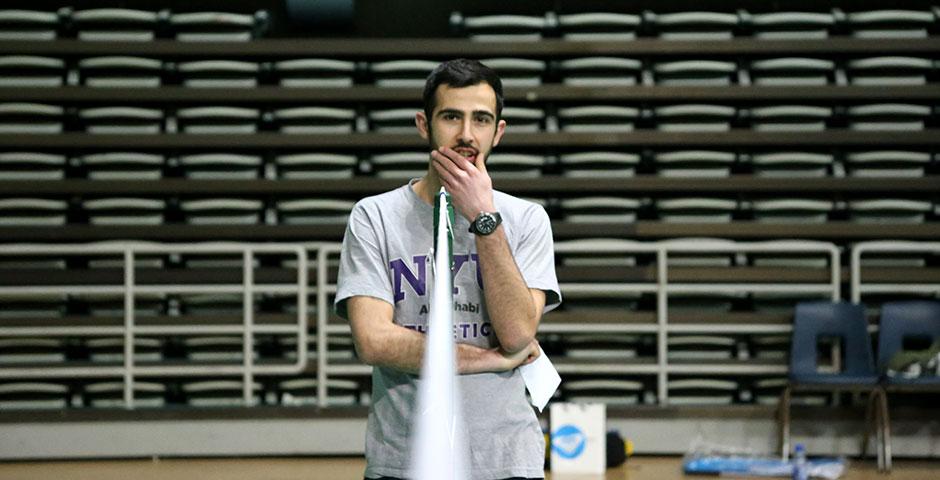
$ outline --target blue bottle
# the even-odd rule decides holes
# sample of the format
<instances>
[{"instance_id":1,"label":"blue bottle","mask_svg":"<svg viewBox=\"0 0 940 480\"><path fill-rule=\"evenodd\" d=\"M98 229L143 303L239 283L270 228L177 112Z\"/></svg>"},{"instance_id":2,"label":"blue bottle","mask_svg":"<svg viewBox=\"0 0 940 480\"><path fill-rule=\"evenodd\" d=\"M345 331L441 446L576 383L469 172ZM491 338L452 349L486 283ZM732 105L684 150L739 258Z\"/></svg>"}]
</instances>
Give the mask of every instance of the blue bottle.
<instances>
[{"instance_id":1,"label":"blue bottle","mask_svg":"<svg viewBox=\"0 0 940 480\"><path fill-rule=\"evenodd\" d=\"M809 466L808 466L805 448L803 444L797 443L795 446L793 461L792 480L809 480Z\"/></svg>"}]
</instances>

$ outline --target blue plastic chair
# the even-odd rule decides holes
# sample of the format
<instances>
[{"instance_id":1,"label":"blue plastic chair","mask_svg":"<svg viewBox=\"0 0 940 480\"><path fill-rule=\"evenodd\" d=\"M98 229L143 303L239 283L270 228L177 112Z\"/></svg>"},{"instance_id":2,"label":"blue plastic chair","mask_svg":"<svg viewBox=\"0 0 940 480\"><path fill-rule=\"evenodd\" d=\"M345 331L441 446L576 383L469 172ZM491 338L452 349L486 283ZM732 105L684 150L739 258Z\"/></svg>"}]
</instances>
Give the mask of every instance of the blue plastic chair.
<instances>
[{"instance_id":1,"label":"blue plastic chair","mask_svg":"<svg viewBox=\"0 0 940 480\"><path fill-rule=\"evenodd\" d=\"M919 338L931 343L940 337L940 301L900 301L883 303L879 325L878 348L878 371L885 372L892 357L903 348L905 339L912 338ZM940 376L932 375L910 378L884 375L883 380L885 390L884 413L884 454L889 469L891 464L890 420L887 403L887 392L940 392Z\"/></svg>"},{"instance_id":2,"label":"blue plastic chair","mask_svg":"<svg viewBox=\"0 0 940 480\"><path fill-rule=\"evenodd\" d=\"M869 400L865 423L875 428L880 447L882 438L881 415L884 410L884 395L875 366L864 305L841 302L801 302L796 307L792 334L789 367L789 381L781 396L779 407L780 440L783 459L788 458L790 448L791 396L794 391L813 391L834 392L849 391L869 393ZM844 352L843 371L830 373L818 371L817 346L821 337L832 337L841 339L841 345ZM867 449L867 441L872 429L866 429L862 444L862 455ZM884 468L883 449L878 448L878 468ZM880 409L872 410L876 403ZM875 422L871 424L873 411Z\"/></svg>"},{"instance_id":3,"label":"blue plastic chair","mask_svg":"<svg viewBox=\"0 0 940 480\"><path fill-rule=\"evenodd\" d=\"M888 302L883 305L879 327L878 348L878 370L884 373L892 357L903 348L905 338L920 338L926 340L928 344L940 337L940 302L932 301L903 301L899 302ZM934 375L911 378L906 378L899 376L885 377L886 384L893 385L935 384L940 388L940 377Z\"/></svg>"}]
</instances>

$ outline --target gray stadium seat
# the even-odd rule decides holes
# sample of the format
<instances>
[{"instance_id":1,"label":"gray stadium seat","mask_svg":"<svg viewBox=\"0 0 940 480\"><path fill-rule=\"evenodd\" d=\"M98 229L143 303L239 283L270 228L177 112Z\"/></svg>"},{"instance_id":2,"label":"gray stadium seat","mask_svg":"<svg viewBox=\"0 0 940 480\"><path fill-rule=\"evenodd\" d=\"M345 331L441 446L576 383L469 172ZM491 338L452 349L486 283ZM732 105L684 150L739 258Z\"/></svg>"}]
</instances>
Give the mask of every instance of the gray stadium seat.
<instances>
[{"instance_id":1,"label":"gray stadium seat","mask_svg":"<svg viewBox=\"0 0 940 480\"><path fill-rule=\"evenodd\" d=\"M65 178L65 169L67 160L65 155L37 152L1 152L0 157L0 178L7 180L20 180L24 181L43 180L61 180Z\"/></svg>"},{"instance_id":2,"label":"gray stadium seat","mask_svg":"<svg viewBox=\"0 0 940 480\"><path fill-rule=\"evenodd\" d=\"M62 106L33 103L0 103L0 134L47 134L62 133L64 129L64 122L65 110Z\"/></svg>"},{"instance_id":3,"label":"gray stadium seat","mask_svg":"<svg viewBox=\"0 0 940 480\"><path fill-rule=\"evenodd\" d=\"M227 180L238 179L247 180L260 178L264 160L258 155L251 155L227 153L206 153L202 154L184 155L178 158L178 163L187 178L202 180Z\"/></svg>"},{"instance_id":4,"label":"gray stadium seat","mask_svg":"<svg viewBox=\"0 0 940 480\"><path fill-rule=\"evenodd\" d=\"M656 85L671 86L727 86L737 83L737 67L735 63L730 61L702 60L682 60L676 61L657 62L653 66L652 71Z\"/></svg>"},{"instance_id":5,"label":"gray stadium seat","mask_svg":"<svg viewBox=\"0 0 940 480\"><path fill-rule=\"evenodd\" d=\"M88 216L89 223L93 225L159 225L164 222L164 214L166 207L166 201L159 199L133 198L103 198L105 199L84 200L82 206Z\"/></svg>"},{"instance_id":6,"label":"gray stadium seat","mask_svg":"<svg viewBox=\"0 0 940 480\"><path fill-rule=\"evenodd\" d=\"M262 35L267 25L268 13L264 10L260 10L252 14L243 14L227 12L198 12L176 13L169 17L169 24L176 39L181 41L216 42L222 41L227 42L231 41L240 42L249 41Z\"/></svg>"},{"instance_id":7,"label":"gray stadium seat","mask_svg":"<svg viewBox=\"0 0 940 480\"><path fill-rule=\"evenodd\" d=\"M849 128L854 130L875 131L909 131L924 130L927 119L932 115L931 106L921 105L889 103L850 106L847 110Z\"/></svg>"},{"instance_id":8,"label":"gray stadium seat","mask_svg":"<svg viewBox=\"0 0 940 480\"><path fill-rule=\"evenodd\" d=\"M419 110L413 108L397 108L374 110L369 111L368 116L369 130L384 133L416 133L417 129L416 124L416 115Z\"/></svg>"},{"instance_id":9,"label":"gray stadium seat","mask_svg":"<svg viewBox=\"0 0 940 480\"><path fill-rule=\"evenodd\" d=\"M181 387L183 393L189 406L198 407L237 407L246 406L243 396L243 383L239 380L210 380L206 381L196 381L183 383ZM262 385L255 381L251 386L251 401L252 405L260 404L262 400Z\"/></svg>"},{"instance_id":10,"label":"gray stadium seat","mask_svg":"<svg viewBox=\"0 0 940 480\"><path fill-rule=\"evenodd\" d=\"M125 339L121 337L103 337L101 338L90 338L84 341L84 346L87 351L92 362L101 363L123 364L125 360ZM150 362L159 362L164 360L163 350L164 346L162 340L158 338L139 337L135 336L133 346L134 353L133 360L135 364Z\"/></svg>"},{"instance_id":11,"label":"gray stadium seat","mask_svg":"<svg viewBox=\"0 0 940 480\"><path fill-rule=\"evenodd\" d=\"M158 134L163 131L164 121L163 112L159 109L117 106L119 107L96 107L80 109L78 116L80 121L86 132L96 134Z\"/></svg>"},{"instance_id":12,"label":"gray stadium seat","mask_svg":"<svg viewBox=\"0 0 940 480\"><path fill-rule=\"evenodd\" d=\"M392 60L371 63L370 70L376 86L383 87L418 88L423 88L426 79L433 69L438 66L438 62L427 60Z\"/></svg>"},{"instance_id":13,"label":"gray stadium seat","mask_svg":"<svg viewBox=\"0 0 940 480\"><path fill-rule=\"evenodd\" d=\"M564 350L564 357L569 360L599 360L611 363L618 363L635 359L638 355L638 350L641 346L641 336L637 335L613 334L609 333L595 334L587 334L569 333L562 336L558 341L558 346ZM638 393L642 393L642 384L639 384Z\"/></svg>"},{"instance_id":14,"label":"gray stadium seat","mask_svg":"<svg viewBox=\"0 0 940 480\"><path fill-rule=\"evenodd\" d=\"M562 83L573 86L631 86L641 83L642 73L642 62L635 59L616 57L591 56L561 60L558 65L562 78Z\"/></svg>"},{"instance_id":15,"label":"gray stadium seat","mask_svg":"<svg viewBox=\"0 0 940 480\"><path fill-rule=\"evenodd\" d=\"M751 165L755 175L761 177L825 177L834 165L834 156L829 153L790 151L759 153L749 156Z\"/></svg>"},{"instance_id":16,"label":"gray stadium seat","mask_svg":"<svg viewBox=\"0 0 940 480\"><path fill-rule=\"evenodd\" d=\"M60 410L69 406L69 390L67 385L49 382L34 381L32 382L18 382L0 383L0 409L5 410Z\"/></svg>"},{"instance_id":17,"label":"gray stadium seat","mask_svg":"<svg viewBox=\"0 0 940 480\"><path fill-rule=\"evenodd\" d=\"M232 363L240 363L244 360L243 339L240 335L219 335L217 336L194 336L184 338L182 344L188 359L195 362ZM187 312L199 314L239 313L241 304L239 298L232 298L232 308L223 310L215 308L215 297L223 296L194 295L186 303L197 302L204 302L197 306L191 306L185 307Z\"/></svg>"},{"instance_id":18,"label":"gray stadium seat","mask_svg":"<svg viewBox=\"0 0 940 480\"><path fill-rule=\"evenodd\" d=\"M264 211L263 204L260 200L236 199L214 198L213 199L185 200L179 203L187 223L195 225L249 225L262 223Z\"/></svg>"},{"instance_id":19,"label":"gray stadium seat","mask_svg":"<svg viewBox=\"0 0 940 480\"><path fill-rule=\"evenodd\" d=\"M724 380L712 378L671 379L667 383L668 405L729 405L733 403L740 386L739 382L731 380Z\"/></svg>"},{"instance_id":20,"label":"gray stadium seat","mask_svg":"<svg viewBox=\"0 0 940 480\"><path fill-rule=\"evenodd\" d=\"M688 40L692 41L705 40L720 40L731 39L740 19L737 15L728 13L695 11L657 14L647 11L644 15L644 21L654 29L660 38L670 40Z\"/></svg>"},{"instance_id":21,"label":"gray stadium seat","mask_svg":"<svg viewBox=\"0 0 940 480\"><path fill-rule=\"evenodd\" d=\"M349 87L353 85L356 66L355 62L332 59L311 58L278 61L273 63L273 71L277 78L280 85L286 87L329 88Z\"/></svg>"},{"instance_id":22,"label":"gray stadium seat","mask_svg":"<svg viewBox=\"0 0 940 480\"><path fill-rule=\"evenodd\" d=\"M487 170L492 178L536 178L540 176L546 163L546 159L543 155L506 152L498 151L500 152L492 152L486 161Z\"/></svg>"},{"instance_id":23,"label":"gray stadium seat","mask_svg":"<svg viewBox=\"0 0 940 480\"><path fill-rule=\"evenodd\" d=\"M356 155L333 153L300 153L296 154L280 155L274 159L274 164L277 170L277 178L286 179L308 179L329 178L333 179L354 177L358 162Z\"/></svg>"},{"instance_id":24,"label":"gray stadium seat","mask_svg":"<svg viewBox=\"0 0 940 480\"><path fill-rule=\"evenodd\" d=\"M58 32L60 28L60 21L58 12L9 9L0 9L0 40L36 41L55 40L58 36Z\"/></svg>"},{"instance_id":25,"label":"gray stadium seat","mask_svg":"<svg viewBox=\"0 0 940 480\"><path fill-rule=\"evenodd\" d=\"M834 114L831 107L805 105L775 105L771 106L751 108L749 112L752 130L761 131L815 132L825 131Z\"/></svg>"},{"instance_id":26,"label":"gray stadium seat","mask_svg":"<svg viewBox=\"0 0 940 480\"><path fill-rule=\"evenodd\" d=\"M656 123L656 129L664 131L681 131L718 132L730 130L732 121L737 113L735 107L718 105L696 104L681 104L679 105L659 106L654 108L654 116Z\"/></svg>"},{"instance_id":27,"label":"gray stadium seat","mask_svg":"<svg viewBox=\"0 0 940 480\"><path fill-rule=\"evenodd\" d=\"M823 242L808 240L787 240L788 243L799 242L807 246L806 252L749 252L747 256L750 264L756 267L792 267L825 269L829 267L830 259L828 254L809 250L828 246ZM798 209L794 208L789 211L797 211L795 215L784 209L781 214L789 216L782 221L797 221L798 216L824 217L826 213L836 210L836 203L817 200L818 205L807 204L807 208ZM790 201L803 203L808 201L798 199L788 200L771 200L767 202L781 202L782 208L787 208ZM805 298L811 298L820 294L804 293L792 294L787 292L786 296L800 295ZM751 294L758 297L771 298L777 293L765 294L761 292L754 292ZM822 218L811 218L808 222L823 222ZM774 215L767 215L769 221ZM789 305L790 309L794 307L796 303ZM825 207L829 207L828 212Z\"/></svg>"},{"instance_id":28,"label":"gray stadium seat","mask_svg":"<svg viewBox=\"0 0 940 480\"><path fill-rule=\"evenodd\" d=\"M719 151L689 150L679 150L681 151L661 152L655 153L653 157L657 173L662 176L669 177L726 177L730 175L731 168L735 161L736 156L733 152Z\"/></svg>"},{"instance_id":29,"label":"gray stadium seat","mask_svg":"<svg viewBox=\"0 0 940 480\"><path fill-rule=\"evenodd\" d=\"M296 134L335 134L351 133L356 129L357 117L355 109L349 108L337 108L316 106L297 107L275 110L272 115L272 120L276 127L281 133ZM412 129L414 128L413 119L414 112L412 112Z\"/></svg>"},{"instance_id":30,"label":"gray stadium seat","mask_svg":"<svg viewBox=\"0 0 940 480\"><path fill-rule=\"evenodd\" d=\"M560 201L563 217L566 221L574 223L586 223L605 222L629 224L636 221L638 211L642 205L642 201L632 198L591 196L587 197L565 198Z\"/></svg>"},{"instance_id":31,"label":"gray stadium seat","mask_svg":"<svg viewBox=\"0 0 940 480\"><path fill-rule=\"evenodd\" d=\"M133 41L151 41L155 39L155 33L158 23L166 13L130 9L114 8L100 8L96 9L79 10L72 13L71 21L78 33L78 39L85 40L120 42Z\"/></svg>"},{"instance_id":32,"label":"gray stadium seat","mask_svg":"<svg viewBox=\"0 0 940 480\"><path fill-rule=\"evenodd\" d=\"M25 55L8 55L0 57L0 87L60 87L64 85L67 71L65 61L59 58Z\"/></svg>"},{"instance_id":33,"label":"gray stadium seat","mask_svg":"<svg viewBox=\"0 0 940 480\"><path fill-rule=\"evenodd\" d=\"M836 22L833 14L825 12L803 12L786 11L750 15L749 24L755 37L763 39L819 39L828 38Z\"/></svg>"},{"instance_id":34,"label":"gray stadium seat","mask_svg":"<svg viewBox=\"0 0 940 480\"><path fill-rule=\"evenodd\" d=\"M568 378L562 385L562 395L565 401L575 403L603 403L609 405L619 405L623 406L636 405L643 403L652 403L643 382L613 378L576 379Z\"/></svg>"},{"instance_id":35,"label":"gray stadium seat","mask_svg":"<svg viewBox=\"0 0 940 480\"><path fill-rule=\"evenodd\" d=\"M368 164L377 177L384 178L415 178L421 176L428 171L429 161L430 161L428 151L417 151L415 152L396 152L375 154L370 157Z\"/></svg>"},{"instance_id":36,"label":"gray stadium seat","mask_svg":"<svg viewBox=\"0 0 940 480\"><path fill-rule=\"evenodd\" d=\"M229 60L199 60L199 61L178 62L176 70L182 79L182 84L187 87L228 88L253 88L258 86L258 78L261 68L257 62L252 62Z\"/></svg>"},{"instance_id":37,"label":"gray stadium seat","mask_svg":"<svg viewBox=\"0 0 940 480\"><path fill-rule=\"evenodd\" d=\"M755 220L759 222L776 223L813 223L818 224L827 222L830 214L835 208L834 202L827 200L819 200L795 198L780 199L754 200L750 204Z\"/></svg>"},{"instance_id":38,"label":"gray stadium seat","mask_svg":"<svg viewBox=\"0 0 940 480\"><path fill-rule=\"evenodd\" d=\"M931 158L930 153L926 152L891 150L880 150L878 151L869 151L851 152L846 155L844 161L847 173L852 176L881 178L898 177L924 177L926 167L930 164Z\"/></svg>"},{"instance_id":39,"label":"gray stadium seat","mask_svg":"<svg viewBox=\"0 0 940 480\"><path fill-rule=\"evenodd\" d=\"M880 199L876 200L857 200L847 202L850 219L860 223L891 223L916 224L923 223L927 214L931 213L932 207L931 202L927 201L900 199Z\"/></svg>"},{"instance_id":40,"label":"gray stadium seat","mask_svg":"<svg viewBox=\"0 0 940 480\"><path fill-rule=\"evenodd\" d=\"M317 394L318 381L314 378L297 378L278 382L277 389L280 393L280 405L287 406L294 406L315 405L318 399ZM347 406L369 404L369 395L360 384L354 380L332 378L327 380L327 403L332 406Z\"/></svg>"},{"instance_id":41,"label":"gray stadium seat","mask_svg":"<svg viewBox=\"0 0 940 480\"><path fill-rule=\"evenodd\" d=\"M618 132L628 132L633 130L635 122L640 116L640 110L636 108L613 105L587 105L559 108L557 114L558 121L561 131L574 132L591 132L595 133Z\"/></svg>"},{"instance_id":42,"label":"gray stadium seat","mask_svg":"<svg viewBox=\"0 0 940 480\"><path fill-rule=\"evenodd\" d=\"M279 224L294 225L327 224L342 225L346 224L350 213L354 205L353 201L329 199L300 199L298 200L279 200L276 204L276 208Z\"/></svg>"},{"instance_id":43,"label":"gray stadium seat","mask_svg":"<svg viewBox=\"0 0 940 480\"><path fill-rule=\"evenodd\" d=\"M82 85L93 87L152 88L160 87L162 84L163 62L157 59L138 57L110 56L81 59L78 64L79 80Z\"/></svg>"},{"instance_id":44,"label":"gray stadium seat","mask_svg":"<svg viewBox=\"0 0 940 480\"><path fill-rule=\"evenodd\" d=\"M530 133L543 131L548 129L549 123L545 112L542 108L515 107L507 106L502 111L502 117L514 132L528 132Z\"/></svg>"},{"instance_id":45,"label":"gray stadium seat","mask_svg":"<svg viewBox=\"0 0 940 480\"><path fill-rule=\"evenodd\" d=\"M934 62L927 58L892 56L882 56L850 60L846 68L848 79L851 84L865 86L892 86L925 85L929 74L934 70Z\"/></svg>"},{"instance_id":46,"label":"gray stadium seat","mask_svg":"<svg viewBox=\"0 0 940 480\"><path fill-rule=\"evenodd\" d=\"M157 180L163 177L164 156L157 154L134 152L107 152L86 155L79 157L80 164L87 172L88 178L94 180Z\"/></svg>"},{"instance_id":47,"label":"gray stadium seat","mask_svg":"<svg viewBox=\"0 0 940 480\"><path fill-rule=\"evenodd\" d=\"M184 133L203 134L248 134L257 132L260 119L260 113L258 109L239 107L211 106L209 107L191 107L178 110L176 116L179 131Z\"/></svg>"},{"instance_id":48,"label":"gray stadium seat","mask_svg":"<svg viewBox=\"0 0 940 480\"><path fill-rule=\"evenodd\" d=\"M456 12L451 15L451 25L465 32L470 39L481 41L536 41L542 38L543 33L547 26L547 19L543 16L505 15L463 16Z\"/></svg>"},{"instance_id":49,"label":"gray stadium seat","mask_svg":"<svg viewBox=\"0 0 940 480\"><path fill-rule=\"evenodd\" d=\"M598 238L593 238L565 242L568 244L574 244L582 246L584 251L571 251L558 253L559 263L567 267L576 266L604 267L609 266L633 266L637 265L636 253L616 251L618 248L634 246L638 243L625 240Z\"/></svg>"},{"instance_id":50,"label":"gray stadium seat","mask_svg":"<svg viewBox=\"0 0 940 480\"><path fill-rule=\"evenodd\" d=\"M735 337L719 335L670 335L667 339L668 353L667 358L672 361L679 360L687 360L703 362L718 360L730 360L734 358L737 342Z\"/></svg>"},{"instance_id":51,"label":"gray stadium seat","mask_svg":"<svg viewBox=\"0 0 940 480\"><path fill-rule=\"evenodd\" d=\"M640 161L640 156L635 153L608 151L582 151L580 152L564 153L559 155L559 161L561 165L563 175L576 178L589 177L631 177L635 175L636 168Z\"/></svg>"},{"instance_id":52,"label":"gray stadium seat","mask_svg":"<svg viewBox=\"0 0 940 480\"><path fill-rule=\"evenodd\" d=\"M517 87L528 87L542 85L542 78L546 71L547 67L546 61L533 59L504 57L491 58L481 59L480 62L495 70L499 75L504 87L508 88Z\"/></svg>"},{"instance_id":53,"label":"gray stadium seat","mask_svg":"<svg viewBox=\"0 0 940 480\"><path fill-rule=\"evenodd\" d=\"M751 61L749 69L749 76L752 84L756 85L777 86L819 86L836 83L836 71L835 62L826 59L793 57L782 57Z\"/></svg>"},{"instance_id":54,"label":"gray stadium seat","mask_svg":"<svg viewBox=\"0 0 940 480\"><path fill-rule=\"evenodd\" d=\"M83 402L85 407L119 409L128 407L124 399L124 391L125 387L123 382L95 382L83 386ZM166 406L166 399L168 392L167 386L161 383L134 381L133 386L133 408L161 408Z\"/></svg>"},{"instance_id":55,"label":"gray stadium seat","mask_svg":"<svg viewBox=\"0 0 940 480\"><path fill-rule=\"evenodd\" d=\"M631 14L607 12L589 12L558 15L558 23L562 38L571 41L622 41L635 39L641 22L640 16Z\"/></svg>"},{"instance_id":56,"label":"gray stadium seat","mask_svg":"<svg viewBox=\"0 0 940 480\"><path fill-rule=\"evenodd\" d=\"M16 338L0 338L0 365L47 364L59 364L66 361L66 341L62 338L14 337Z\"/></svg>"},{"instance_id":57,"label":"gray stadium seat","mask_svg":"<svg viewBox=\"0 0 940 480\"><path fill-rule=\"evenodd\" d=\"M66 224L67 201L37 198L2 198L0 202L0 225L9 227L14 226L62 226Z\"/></svg>"},{"instance_id":58,"label":"gray stadium seat","mask_svg":"<svg viewBox=\"0 0 940 480\"><path fill-rule=\"evenodd\" d=\"M661 199L656 201L656 209L661 219L666 222L695 223L727 223L731 221L732 215L737 207L737 201L718 198L675 198L673 199Z\"/></svg>"},{"instance_id":59,"label":"gray stadium seat","mask_svg":"<svg viewBox=\"0 0 940 480\"><path fill-rule=\"evenodd\" d=\"M95 318L123 318L125 314L125 298L119 294L82 294L70 296L76 303L80 303L86 307L89 315ZM156 293L136 294L135 297L134 314L136 318L157 316L163 313L163 306L167 295ZM114 257L108 258L98 258L89 259L90 268L123 268L123 260ZM135 267L142 268L152 268L152 265L146 261L135 261Z\"/></svg>"},{"instance_id":60,"label":"gray stadium seat","mask_svg":"<svg viewBox=\"0 0 940 480\"><path fill-rule=\"evenodd\" d=\"M928 36L928 30L936 20L930 11L900 10L872 10L849 13L846 18L848 26L853 36L863 38L924 38Z\"/></svg>"},{"instance_id":61,"label":"gray stadium seat","mask_svg":"<svg viewBox=\"0 0 940 480\"><path fill-rule=\"evenodd\" d=\"M57 318L63 316L67 310L67 296L63 294L27 294L29 295L0 296L4 306L0 311L0 318ZM11 260L10 257L5 257L0 268L7 269L37 268L61 271L65 269L65 260L61 257L25 257L18 260ZM0 349L1 354L10 350Z\"/></svg>"}]
</instances>

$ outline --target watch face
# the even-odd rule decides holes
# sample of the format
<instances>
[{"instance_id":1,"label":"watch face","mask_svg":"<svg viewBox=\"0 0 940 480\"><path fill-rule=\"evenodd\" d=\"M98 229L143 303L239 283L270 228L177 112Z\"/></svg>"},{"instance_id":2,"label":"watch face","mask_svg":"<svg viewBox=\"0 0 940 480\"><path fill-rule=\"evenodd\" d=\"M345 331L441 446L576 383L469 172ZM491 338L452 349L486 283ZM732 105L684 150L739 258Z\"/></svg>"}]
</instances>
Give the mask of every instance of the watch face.
<instances>
[{"instance_id":1,"label":"watch face","mask_svg":"<svg viewBox=\"0 0 940 480\"><path fill-rule=\"evenodd\" d=\"M491 233L495 230L498 225L495 217L491 214L487 213L483 213L475 220L477 232L483 235L487 235Z\"/></svg>"}]
</instances>

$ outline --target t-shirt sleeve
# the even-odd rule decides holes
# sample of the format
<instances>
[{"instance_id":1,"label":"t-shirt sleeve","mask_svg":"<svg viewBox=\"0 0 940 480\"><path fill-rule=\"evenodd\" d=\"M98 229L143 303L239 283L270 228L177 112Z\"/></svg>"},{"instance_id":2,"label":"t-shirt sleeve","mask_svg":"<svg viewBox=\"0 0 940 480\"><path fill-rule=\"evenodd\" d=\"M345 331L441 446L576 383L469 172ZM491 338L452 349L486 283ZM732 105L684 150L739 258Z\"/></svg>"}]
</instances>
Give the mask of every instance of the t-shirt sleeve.
<instances>
[{"instance_id":1,"label":"t-shirt sleeve","mask_svg":"<svg viewBox=\"0 0 940 480\"><path fill-rule=\"evenodd\" d=\"M561 294L557 279L555 268L553 237L549 218L544 209L538 206L532 206L524 217L524 223L521 233L521 237L514 253L517 265L528 287L543 290L546 294L546 301L543 313L552 310L561 303Z\"/></svg>"},{"instance_id":2,"label":"t-shirt sleeve","mask_svg":"<svg viewBox=\"0 0 940 480\"><path fill-rule=\"evenodd\" d=\"M352 296L368 296L378 298L394 305L390 278L385 267L386 261L380 242L381 235L375 214L371 216L368 207L361 202L352 209L343 240L334 306L336 313L343 318L348 318L346 302Z\"/></svg>"}]
</instances>

